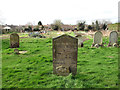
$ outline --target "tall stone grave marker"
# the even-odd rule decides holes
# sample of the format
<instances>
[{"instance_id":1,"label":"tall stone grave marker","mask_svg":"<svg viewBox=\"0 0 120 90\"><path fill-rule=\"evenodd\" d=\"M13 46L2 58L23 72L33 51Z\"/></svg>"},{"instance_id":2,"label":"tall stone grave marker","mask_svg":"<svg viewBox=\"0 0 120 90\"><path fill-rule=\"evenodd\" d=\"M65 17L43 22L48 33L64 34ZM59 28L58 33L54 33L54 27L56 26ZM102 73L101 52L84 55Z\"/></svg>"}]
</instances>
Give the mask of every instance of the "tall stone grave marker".
<instances>
[{"instance_id":1,"label":"tall stone grave marker","mask_svg":"<svg viewBox=\"0 0 120 90\"><path fill-rule=\"evenodd\" d=\"M77 59L78 43L78 39L68 35L63 35L56 38L53 38L53 74L61 75L62 76L66 76L70 74L68 73L73 73L71 74L75 75L77 71Z\"/></svg>"},{"instance_id":2,"label":"tall stone grave marker","mask_svg":"<svg viewBox=\"0 0 120 90\"><path fill-rule=\"evenodd\" d=\"M75 36L78 40L78 47L82 47L83 45L83 37L81 35L77 35Z\"/></svg>"},{"instance_id":3,"label":"tall stone grave marker","mask_svg":"<svg viewBox=\"0 0 120 90\"><path fill-rule=\"evenodd\" d=\"M102 36L103 36L102 32L98 31L94 34L94 37L92 47L94 46L97 47L102 46Z\"/></svg>"},{"instance_id":4,"label":"tall stone grave marker","mask_svg":"<svg viewBox=\"0 0 120 90\"><path fill-rule=\"evenodd\" d=\"M14 33L10 35L10 47L13 48L19 48L19 35L15 33Z\"/></svg>"},{"instance_id":5,"label":"tall stone grave marker","mask_svg":"<svg viewBox=\"0 0 120 90\"><path fill-rule=\"evenodd\" d=\"M112 31L109 36L109 45L107 46L117 46L118 42L118 33L116 31Z\"/></svg>"}]
</instances>

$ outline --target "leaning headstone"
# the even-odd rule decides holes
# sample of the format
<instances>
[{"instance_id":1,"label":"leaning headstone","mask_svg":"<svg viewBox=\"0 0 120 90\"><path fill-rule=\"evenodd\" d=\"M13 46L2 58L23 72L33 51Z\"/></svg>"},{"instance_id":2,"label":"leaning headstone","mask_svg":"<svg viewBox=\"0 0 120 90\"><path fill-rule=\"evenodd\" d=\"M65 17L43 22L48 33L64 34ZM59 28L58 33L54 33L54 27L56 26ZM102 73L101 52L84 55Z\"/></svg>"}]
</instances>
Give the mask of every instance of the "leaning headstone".
<instances>
[{"instance_id":1,"label":"leaning headstone","mask_svg":"<svg viewBox=\"0 0 120 90\"><path fill-rule=\"evenodd\" d=\"M109 36L109 45L107 46L117 46L118 44L118 33L116 31L112 31Z\"/></svg>"},{"instance_id":2,"label":"leaning headstone","mask_svg":"<svg viewBox=\"0 0 120 90\"><path fill-rule=\"evenodd\" d=\"M102 36L103 36L102 32L98 31L94 34L94 37L92 47L97 47L102 46Z\"/></svg>"},{"instance_id":3,"label":"leaning headstone","mask_svg":"<svg viewBox=\"0 0 120 90\"><path fill-rule=\"evenodd\" d=\"M10 35L10 47L13 48L19 48L19 35L15 33L14 33Z\"/></svg>"},{"instance_id":4,"label":"leaning headstone","mask_svg":"<svg viewBox=\"0 0 120 90\"><path fill-rule=\"evenodd\" d=\"M70 75L68 74L71 73L74 75L75 75L77 71L77 59L78 43L78 39L68 35L64 35L54 38L53 39L53 74L64 76Z\"/></svg>"},{"instance_id":5,"label":"leaning headstone","mask_svg":"<svg viewBox=\"0 0 120 90\"><path fill-rule=\"evenodd\" d=\"M83 39L82 35L78 35L74 36L78 39L78 47L83 47Z\"/></svg>"}]
</instances>

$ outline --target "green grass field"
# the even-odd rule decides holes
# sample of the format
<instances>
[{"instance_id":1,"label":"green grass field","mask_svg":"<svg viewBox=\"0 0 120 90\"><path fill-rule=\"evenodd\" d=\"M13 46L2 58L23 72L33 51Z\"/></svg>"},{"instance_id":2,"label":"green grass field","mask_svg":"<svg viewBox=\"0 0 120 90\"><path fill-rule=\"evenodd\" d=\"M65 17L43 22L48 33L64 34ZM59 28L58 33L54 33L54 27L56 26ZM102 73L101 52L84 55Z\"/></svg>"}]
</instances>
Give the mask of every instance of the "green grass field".
<instances>
[{"instance_id":1,"label":"green grass field","mask_svg":"<svg viewBox=\"0 0 120 90\"><path fill-rule=\"evenodd\" d=\"M2 42L2 87L5 88L118 88L118 48L112 47L107 47L108 42L108 38L103 38L103 43L106 43L104 48L100 48L102 47L96 48L91 48L92 43L94 39L86 40L84 43L84 47L82 48L78 48L77 70L77 75L73 77L71 73L69 76L61 76L53 75L53 71L52 54L52 38L20 38L20 48L17 48L21 51L27 51L27 53L21 54L18 55L14 53L14 48L9 48L9 39L3 39ZM70 35L74 36L72 32Z\"/></svg>"},{"instance_id":2,"label":"green grass field","mask_svg":"<svg viewBox=\"0 0 120 90\"><path fill-rule=\"evenodd\" d=\"M120 26L120 24L116 23L114 24L109 24L108 26L109 30L118 30L118 26Z\"/></svg>"}]
</instances>

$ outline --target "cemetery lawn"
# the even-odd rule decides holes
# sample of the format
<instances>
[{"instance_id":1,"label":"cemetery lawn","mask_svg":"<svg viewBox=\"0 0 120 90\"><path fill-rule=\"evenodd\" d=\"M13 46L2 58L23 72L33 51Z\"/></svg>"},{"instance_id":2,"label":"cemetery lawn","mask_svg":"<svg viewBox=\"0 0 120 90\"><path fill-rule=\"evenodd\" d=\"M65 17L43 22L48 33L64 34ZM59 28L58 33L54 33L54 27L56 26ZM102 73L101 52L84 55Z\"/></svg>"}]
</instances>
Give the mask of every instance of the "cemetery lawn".
<instances>
[{"instance_id":1,"label":"cemetery lawn","mask_svg":"<svg viewBox=\"0 0 120 90\"><path fill-rule=\"evenodd\" d=\"M52 51L52 38L20 38L20 48L18 48L18 50L23 51L27 51L27 53L23 53L18 55L14 53L14 48L9 48L9 39L3 39L2 42L2 87L5 88L118 88L118 48L110 47L106 47L108 43L108 38L103 37L103 43L105 43L106 41L105 47L101 48L102 47L96 48L91 48L92 43L94 39L86 40L84 43L84 47L82 48L78 48L77 70L77 75L73 77L71 73L69 76L61 76L53 75ZM73 33L72 36L74 36Z\"/></svg>"}]
</instances>

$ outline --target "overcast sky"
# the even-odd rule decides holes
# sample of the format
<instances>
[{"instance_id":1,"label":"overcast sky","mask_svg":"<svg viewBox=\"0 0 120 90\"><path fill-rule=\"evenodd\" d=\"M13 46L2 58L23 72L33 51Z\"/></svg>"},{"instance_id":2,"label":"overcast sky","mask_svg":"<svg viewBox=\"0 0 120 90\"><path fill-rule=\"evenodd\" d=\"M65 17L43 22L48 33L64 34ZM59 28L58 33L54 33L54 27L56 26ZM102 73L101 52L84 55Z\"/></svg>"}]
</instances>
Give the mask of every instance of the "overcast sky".
<instances>
[{"instance_id":1,"label":"overcast sky","mask_svg":"<svg viewBox=\"0 0 120 90\"><path fill-rule=\"evenodd\" d=\"M8 24L23 25L28 23L29 22L33 22L31 23L36 24L39 22L37 21L42 21L43 24L52 24L55 19L59 19L65 24L76 24L78 20L86 20L86 23L91 24L90 22L95 21L93 20L99 19L97 20L103 19L112 21L113 23L118 21L118 1L120 0L0 0L0 19L4 24Z\"/></svg>"}]
</instances>

